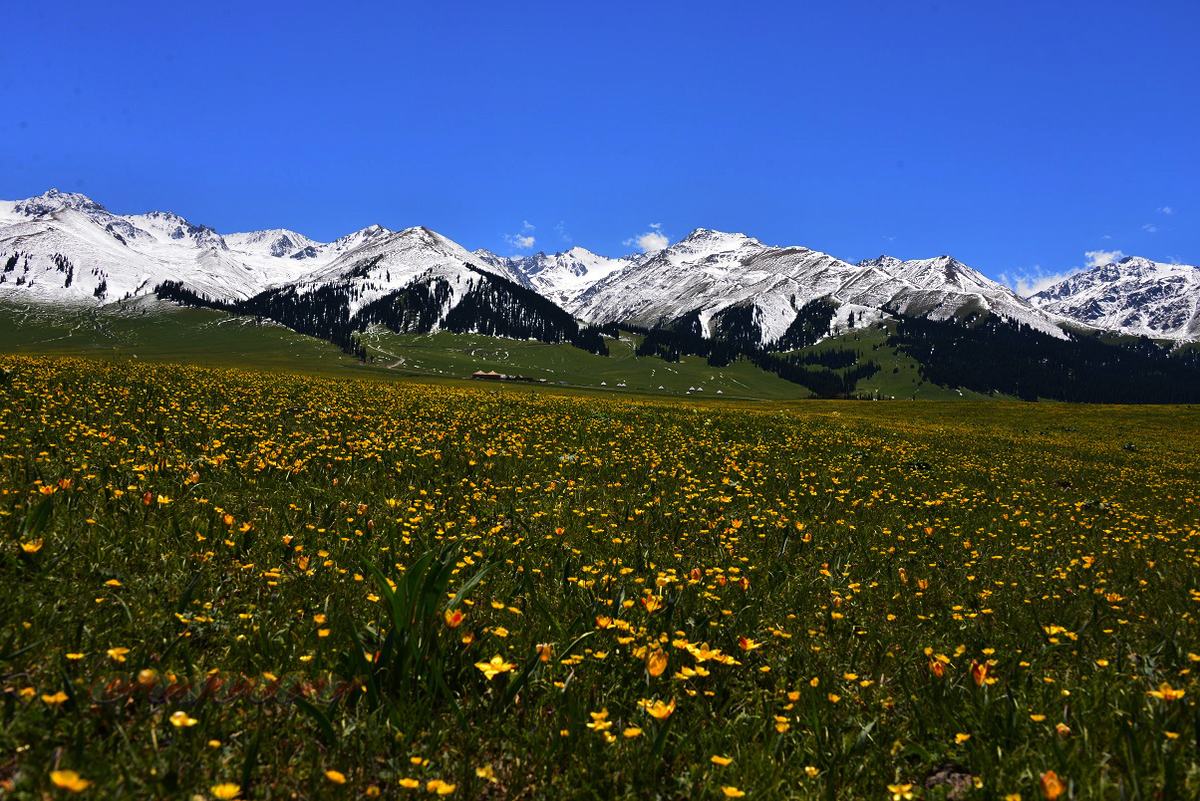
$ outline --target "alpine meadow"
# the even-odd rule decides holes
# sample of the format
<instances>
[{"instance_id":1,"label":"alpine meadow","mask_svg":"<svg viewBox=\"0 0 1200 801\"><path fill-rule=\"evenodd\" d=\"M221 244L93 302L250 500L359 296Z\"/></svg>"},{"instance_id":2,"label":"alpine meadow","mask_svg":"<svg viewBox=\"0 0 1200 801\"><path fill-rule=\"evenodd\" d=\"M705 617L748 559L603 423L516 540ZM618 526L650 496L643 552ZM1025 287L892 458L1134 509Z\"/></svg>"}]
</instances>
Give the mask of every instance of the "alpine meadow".
<instances>
[{"instance_id":1,"label":"alpine meadow","mask_svg":"<svg viewBox=\"0 0 1200 801\"><path fill-rule=\"evenodd\" d=\"M1200 516L1193 464L1200 434L1196 407L1101 407L980 401L975 403L715 402L620 398L521 387L483 388L60 357L5 357L0 385L0 519L7 534L0 556L0 669L3 673L0 791L15 797L237 798L454 797L481 798L1186 798L1200 793L1195 672L1200 664Z\"/></svg>"},{"instance_id":2,"label":"alpine meadow","mask_svg":"<svg viewBox=\"0 0 1200 801\"><path fill-rule=\"evenodd\" d=\"M163 2L63 0L6 7L0 79L0 801L1113 801L1197 801L1200 796L1200 76L1197 0L926 3L680 0L584 2Z\"/></svg>"}]
</instances>

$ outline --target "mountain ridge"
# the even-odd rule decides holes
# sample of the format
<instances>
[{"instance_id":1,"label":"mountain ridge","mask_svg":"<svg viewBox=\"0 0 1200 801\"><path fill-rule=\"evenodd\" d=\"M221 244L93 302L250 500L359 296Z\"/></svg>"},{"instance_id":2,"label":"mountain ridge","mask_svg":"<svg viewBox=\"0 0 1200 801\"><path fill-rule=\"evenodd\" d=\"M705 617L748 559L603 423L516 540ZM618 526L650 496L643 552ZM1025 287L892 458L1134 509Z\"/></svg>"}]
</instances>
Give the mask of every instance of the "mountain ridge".
<instances>
[{"instance_id":1,"label":"mountain ridge","mask_svg":"<svg viewBox=\"0 0 1200 801\"><path fill-rule=\"evenodd\" d=\"M950 320L990 313L1060 339L1068 326L1179 340L1200 340L1200 269L1132 257L1073 276L1027 299L951 256L906 260L887 255L852 263L804 246L772 246L746 234L699 228L661 250L612 258L575 246L562 252L503 257L485 250L472 251L422 225L395 231L373 224L325 244L286 227L224 234L168 211L119 216L86 195L52 189L34 198L0 202L0 293L42 302L101 303L153 293L167 280L214 301L242 302L269 290L292 287L299 295L332 286L345 293L350 314L390 294L432 280L446 282L450 307L478 282L478 274L491 274L538 294L586 324L626 323L651 328L694 316L703 336L711 336L735 314L765 348L782 339L805 306L823 298L846 313L872 311L884 316Z\"/></svg>"}]
</instances>

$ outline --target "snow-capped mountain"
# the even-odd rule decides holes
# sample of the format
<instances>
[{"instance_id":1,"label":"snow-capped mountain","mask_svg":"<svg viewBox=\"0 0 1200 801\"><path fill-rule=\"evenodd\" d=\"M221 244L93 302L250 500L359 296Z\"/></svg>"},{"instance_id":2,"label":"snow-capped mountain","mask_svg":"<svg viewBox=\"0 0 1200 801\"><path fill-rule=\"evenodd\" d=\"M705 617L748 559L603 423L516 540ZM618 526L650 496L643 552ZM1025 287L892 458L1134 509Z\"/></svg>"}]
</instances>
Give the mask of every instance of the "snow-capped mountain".
<instances>
[{"instance_id":1,"label":"snow-capped mountain","mask_svg":"<svg viewBox=\"0 0 1200 801\"><path fill-rule=\"evenodd\" d=\"M306 270L283 258L231 248L221 234L206 226L195 224L171 212L118 216L86 196L51 190L35 198L0 205L0 296L11 295L24 299L54 302L104 302L151 293L164 280L175 280L208 297L228 299L247 298L273 284L293 280Z\"/></svg>"},{"instance_id":2,"label":"snow-capped mountain","mask_svg":"<svg viewBox=\"0 0 1200 801\"><path fill-rule=\"evenodd\" d=\"M380 319L404 319L403 305L420 310L419 329L443 325L465 299L487 325L506 331L543 330L551 318L556 337L571 327L560 315L595 324L621 322L651 327L682 322L706 336L724 337L736 329L738 340L767 346L792 340L786 335L815 300L836 307L834 320L892 315L942 320L989 312L1062 338L1065 323L1178 339L1200 339L1200 269L1133 258L1077 275L1027 300L950 256L905 261L886 255L852 264L808 247L772 247L744 234L699 229L661 251L610 259L577 246L561 253L506 258L483 250L473 252L422 226L395 232L375 224L325 244L289 229L224 234L168 211L118 216L85 195L52 190L32 199L0 202L0 296L45 302L102 303L153 293L168 281L180 297L186 293L217 303L260 301L305 305L304 320L313 320L315 298L336 298L338 320L354 318L366 309ZM473 331L460 310L452 323Z\"/></svg>"},{"instance_id":3,"label":"snow-capped mountain","mask_svg":"<svg viewBox=\"0 0 1200 801\"><path fill-rule=\"evenodd\" d=\"M304 249L319 247L323 245L297 232L285 229L272 229L242 233L226 234L224 239L230 249L247 255L268 256L276 258L290 256Z\"/></svg>"},{"instance_id":4,"label":"snow-capped mountain","mask_svg":"<svg viewBox=\"0 0 1200 801\"><path fill-rule=\"evenodd\" d=\"M1200 340L1200 266L1162 263L1139 257L1125 257L1119 261L1095 267L1073 275L1029 298L1037 307L1097 328L1157 338L1184 340Z\"/></svg>"},{"instance_id":5,"label":"snow-capped mountain","mask_svg":"<svg viewBox=\"0 0 1200 801\"><path fill-rule=\"evenodd\" d=\"M749 306L762 344L770 344L783 336L804 305L823 297L844 306L943 320L972 312L993 312L1061 337L1060 321L975 270L947 256L909 262L885 256L853 265L821 252L802 247L771 247L745 235L698 229L678 243L635 262L598 282L564 304L583 319L600 323L624 321L653 327L695 312L705 335L713 334L713 321L725 310Z\"/></svg>"},{"instance_id":6,"label":"snow-capped mountain","mask_svg":"<svg viewBox=\"0 0 1200 801\"><path fill-rule=\"evenodd\" d=\"M695 311L705 334L712 334L710 320L718 311L745 303L752 303L764 343L779 338L794 319L799 308L812 299L828 294L839 284L832 276L850 266L826 254L802 248L773 249L746 235L697 229L678 243L633 262L629 266L590 286L566 307L584 319L600 323L623 321L651 327L669 322Z\"/></svg>"},{"instance_id":7,"label":"snow-capped mountain","mask_svg":"<svg viewBox=\"0 0 1200 801\"><path fill-rule=\"evenodd\" d=\"M904 261L885 255L874 259L864 260L857 265L861 272L835 297L864 305L878 305L890 312L911 317L924 317L936 320L947 319L973 312L989 312L1055 336L1062 336L1061 318L1016 295L1011 289L985 276L976 270L949 256ZM889 296L885 302L877 303L880 295ZM881 280L872 280L878 274Z\"/></svg>"},{"instance_id":8,"label":"snow-capped mountain","mask_svg":"<svg viewBox=\"0 0 1200 801\"><path fill-rule=\"evenodd\" d=\"M336 256L326 265L309 272L292 283L298 293L303 294L325 287L335 287L346 290L350 298L350 313L354 314L362 307L396 291L420 283L443 281L451 290L443 300L447 310L455 305L460 295L481 280L480 273L491 273L521 285L521 278L502 261L497 263L476 256L449 239L423 227L414 227L390 233L382 228L366 229L322 248Z\"/></svg>"},{"instance_id":9,"label":"snow-capped mountain","mask_svg":"<svg viewBox=\"0 0 1200 801\"><path fill-rule=\"evenodd\" d=\"M611 275L628 267L636 261L637 257L610 258L598 255L584 248L576 246L564 252L552 254L541 252L528 256L501 257L484 250L475 251L476 257L514 277L521 283L565 308L569 308L581 294L593 285Z\"/></svg>"}]
</instances>

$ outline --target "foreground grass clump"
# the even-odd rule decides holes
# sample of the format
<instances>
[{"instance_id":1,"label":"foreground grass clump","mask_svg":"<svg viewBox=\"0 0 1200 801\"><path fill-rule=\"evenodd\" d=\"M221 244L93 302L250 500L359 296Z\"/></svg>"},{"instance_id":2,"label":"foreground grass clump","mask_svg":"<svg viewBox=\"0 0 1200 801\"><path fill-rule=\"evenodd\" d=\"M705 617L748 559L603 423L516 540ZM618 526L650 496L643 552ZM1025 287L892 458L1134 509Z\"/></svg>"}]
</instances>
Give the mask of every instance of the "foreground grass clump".
<instances>
[{"instance_id":1,"label":"foreground grass clump","mask_svg":"<svg viewBox=\"0 0 1200 801\"><path fill-rule=\"evenodd\" d=\"M824 404L710 407L76 360L5 358L0 383L0 796L126 798L490 797L833 798L1182 798L1200 795L1198 477L1199 414L1195 408L1132 409L1018 405Z\"/></svg>"}]
</instances>

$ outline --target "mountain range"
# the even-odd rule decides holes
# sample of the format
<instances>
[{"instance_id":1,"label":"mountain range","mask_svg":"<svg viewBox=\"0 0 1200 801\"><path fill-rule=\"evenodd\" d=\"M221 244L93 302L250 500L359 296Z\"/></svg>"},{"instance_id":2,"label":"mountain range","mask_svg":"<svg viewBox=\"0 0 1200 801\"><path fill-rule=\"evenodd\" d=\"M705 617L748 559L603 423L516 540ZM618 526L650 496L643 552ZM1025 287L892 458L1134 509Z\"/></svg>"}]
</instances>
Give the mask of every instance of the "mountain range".
<instances>
[{"instance_id":1,"label":"mountain range","mask_svg":"<svg viewBox=\"0 0 1200 801\"><path fill-rule=\"evenodd\" d=\"M433 292L432 308L422 314L422 324L438 329L463 300L482 287L513 285L546 300L580 322L598 326L619 323L654 329L687 320L705 338L716 335L736 320L744 336L765 347L784 340L806 306L820 300L833 306L835 326L853 314L862 320L896 317L948 320L991 314L1060 339L1070 330L1093 330L1185 341L1200 339L1200 268L1131 257L1080 272L1027 299L949 255L911 261L885 256L853 263L801 246L772 247L744 234L698 229L663 250L609 259L578 246L561 253L506 257L483 250L470 251L424 226L393 231L374 224L327 243L284 229L224 234L168 211L118 216L85 195L51 190L35 198L0 202L0 297L42 302L94 304L152 294L167 282L215 303L243 303L261 295L306 297L320 291L343 297L347 320L396 293Z\"/></svg>"}]
</instances>

